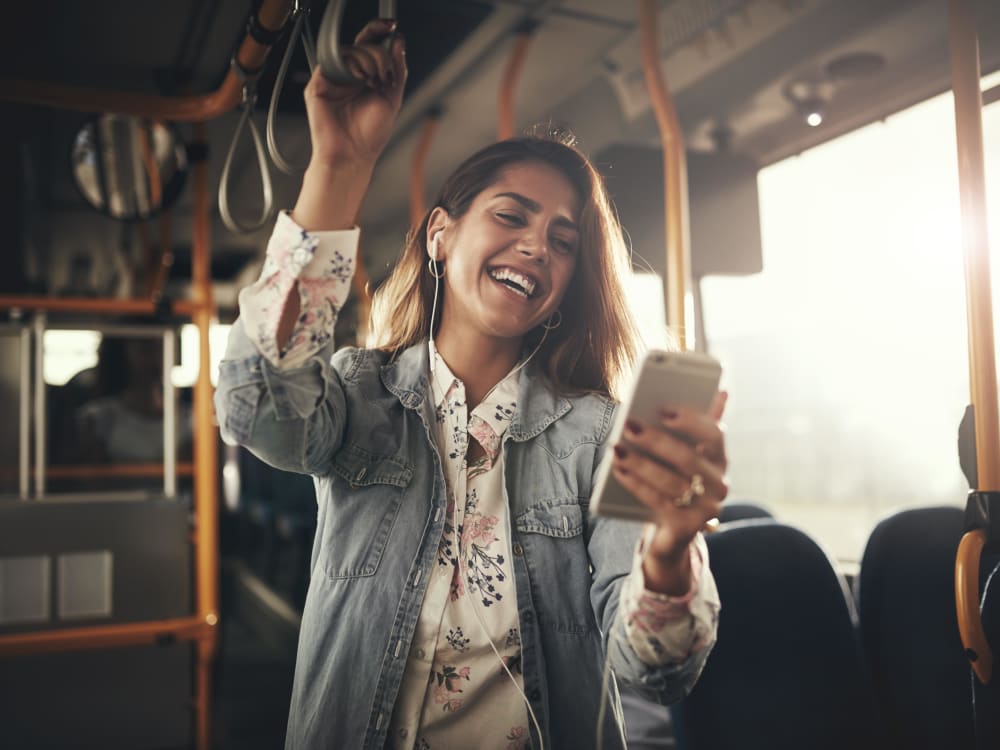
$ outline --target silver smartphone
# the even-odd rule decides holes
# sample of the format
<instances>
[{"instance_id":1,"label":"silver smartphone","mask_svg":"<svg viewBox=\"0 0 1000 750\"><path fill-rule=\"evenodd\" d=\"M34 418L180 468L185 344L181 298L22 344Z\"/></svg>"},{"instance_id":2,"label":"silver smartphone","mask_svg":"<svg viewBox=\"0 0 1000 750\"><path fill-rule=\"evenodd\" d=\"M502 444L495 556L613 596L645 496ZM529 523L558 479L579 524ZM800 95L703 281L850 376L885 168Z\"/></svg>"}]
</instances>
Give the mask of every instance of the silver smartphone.
<instances>
[{"instance_id":1,"label":"silver smartphone","mask_svg":"<svg viewBox=\"0 0 1000 750\"><path fill-rule=\"evenodd\" d=\"M631 393L619 408L618 415L609 440L609 446L598 470L589 506L591 513L607 517L639 521L650 520L650 509L638 501L618 483L611 471L614 454L613 447L620 439L627 419L634 419L649 427L664 429L659 414L663 408L680 407L693 408L704 412L708 410L717 392L721 375L721 364L710 356L694 352L671 352L660 350L649 350L641 361Z\"/></svg>"}]
</instances>

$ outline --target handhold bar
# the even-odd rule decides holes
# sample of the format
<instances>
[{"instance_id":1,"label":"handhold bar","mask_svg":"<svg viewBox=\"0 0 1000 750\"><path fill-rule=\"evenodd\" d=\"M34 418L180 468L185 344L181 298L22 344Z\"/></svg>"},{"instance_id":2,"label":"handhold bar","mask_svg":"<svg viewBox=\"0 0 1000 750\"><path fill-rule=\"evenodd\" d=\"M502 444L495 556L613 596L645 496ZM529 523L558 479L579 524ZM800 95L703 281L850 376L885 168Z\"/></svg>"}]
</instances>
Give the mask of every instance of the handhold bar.
<instances>
[{"instance_id":1,"label":"handhold bar","mask_svg":"<svg viewBox=\"0 0 1000 750\"><path fill-rule=\"evenodd\" d=\"M346 66L341 56L339 39L341 22L346 0L330 0L322 20L318 34L317 59L323 73L332 83L346 85L357 83L358 79ZM396 0L379 0L379 19L396 19ZM387 45L391 43L391 39L386 41Z\"/></svg>"}]
</instances>

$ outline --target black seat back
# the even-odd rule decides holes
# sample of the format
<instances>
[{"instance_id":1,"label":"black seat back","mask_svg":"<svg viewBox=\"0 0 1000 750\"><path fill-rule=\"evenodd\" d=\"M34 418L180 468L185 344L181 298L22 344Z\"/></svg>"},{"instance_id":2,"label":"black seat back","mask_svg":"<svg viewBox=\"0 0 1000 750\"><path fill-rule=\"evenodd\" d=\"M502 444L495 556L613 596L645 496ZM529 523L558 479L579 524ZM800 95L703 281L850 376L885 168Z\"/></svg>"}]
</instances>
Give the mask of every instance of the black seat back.
<instances>
[{"instance_id":1,"label":"black seat back","mask_svg":"<svg viewBox=\"0 0 1000 750\"><path fill-rule=\"evenodd\" d=\"M855 610L845 582L816 543L803 532L778 522L756 520L726 524L708 538L711 567L717 582L722 603L718 641L692 694L673 709L680 747L702 750L776 750L810 748L872 748L882 746L871 691L857 641Z\"/></svg>"},{"instance_id":2,"label":"black seat back","mask_svg":"<svg viewBox=\"0 0 1000 750\"><path fill-rule=\"evenodd\" d=\"M881 521L871 533L863 557L857 587L863 649L869 665L878 702L896 747L912 749L967 748L973 747L973 722L968 668L958 630L955 606L954 567L958 545L963 533L963 511L957 507L930 507L901 511Z\"/></svg>"}]
</instances>

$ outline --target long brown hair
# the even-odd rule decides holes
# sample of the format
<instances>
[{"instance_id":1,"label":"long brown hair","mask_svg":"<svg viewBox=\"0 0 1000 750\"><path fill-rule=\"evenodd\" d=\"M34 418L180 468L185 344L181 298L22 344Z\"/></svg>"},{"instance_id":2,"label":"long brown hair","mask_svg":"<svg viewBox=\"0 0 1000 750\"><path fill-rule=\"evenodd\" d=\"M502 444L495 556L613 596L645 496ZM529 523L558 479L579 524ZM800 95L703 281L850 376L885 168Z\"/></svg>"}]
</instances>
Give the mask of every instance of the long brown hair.
<instances>
[{"instance_id":1,"label":"long brown hair","mask_svg":"<svg viewBox=\"0 0 1000 750\"><path fill-rule=\"evenodd\" d=\"M629 268L629 256L618 221L599 173L584 155L571 145L550 138L520 137L498 142L481 150L465 160L445 182L433 205L442 207L454 220L463 217L478 194L497 180L502 169L518 163L541 162L555 168L566 177L580 196L582 208L579 219L580 243L577 264L560 307L562 323L548 333L535 358L558 393L596 392L613 395L637 353L638 332L624 296L623 279ZM426 239L430 210L416 229L411 231L394 270L373 297L371 320L374 348L395 353L428 337L435 283L429 271ZM540 327L525 334L525 344L533 349L544 333Z\"/></svg>"}]
</instances>

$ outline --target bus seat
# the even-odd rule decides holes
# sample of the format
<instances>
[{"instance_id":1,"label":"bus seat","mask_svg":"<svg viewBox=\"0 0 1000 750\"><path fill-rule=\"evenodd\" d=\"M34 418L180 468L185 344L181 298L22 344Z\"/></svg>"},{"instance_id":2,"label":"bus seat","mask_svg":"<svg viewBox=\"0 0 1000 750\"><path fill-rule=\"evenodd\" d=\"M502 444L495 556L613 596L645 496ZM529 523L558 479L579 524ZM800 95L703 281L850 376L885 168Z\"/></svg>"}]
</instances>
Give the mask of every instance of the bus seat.
<instances>
[{"instance_id":1,"label":"bus seat","mask_svg":"<svg viewBox=\"0 0 1000 750\"><path fill-rule=\"evenodd\" d=\"M722 507L722 511L719 516L719 523L725 523L753 519L774 519L774 515L768 509L761 505L750 501L725 502Z\"/></svg>"},{"instance_id":2,"label":"bus seat","mask_svg":"<svg viewBox=\"0 0 1000 750\"><path fill-rule=\"evenodd\" d=\"M963 533L963 511L958 507L928 507L901 511L881 521L874 529L865 548L856 585L863 650L871 672L877 700L896 747L902 748L973 748L973 718L970 699L969 672L958 630L955 611L954 566L958 545Z\"/></svg>"},{"instance_id":3,"label":"bus seat","mask_svg":"<svg viewBox=\"0 0 1000 750\"><path fill-rule=\"evenodd\" d=\"M724 524L706 540L722 603L718 640L693 693L672 708L678 747L699 749L782 750L882 747L883 733L876 717L870 682L860 654L853 601L842 575L838 574L824 551L807 534L779 522L763 523L754 520Z\"/></svg>"},{"instance_id":4,"label":"bus seat","mask_svg":"<svg viewBox=\"0 0 1000 750\"><path fill-rule=\"evenodd\" d=\"M980 587L983 592L981 599L981 616L983 627L993 653L994 662L992 679L988 685L983 685L974 674L972 678L976 743L976 748L1000 748L1000 679L998 667L1000 663L1000 564L994 555L990 555L989 562L983 567L988 574L985 585ZM987 561L985 551L982 560Z\"/></svg>"}]
</instances>

